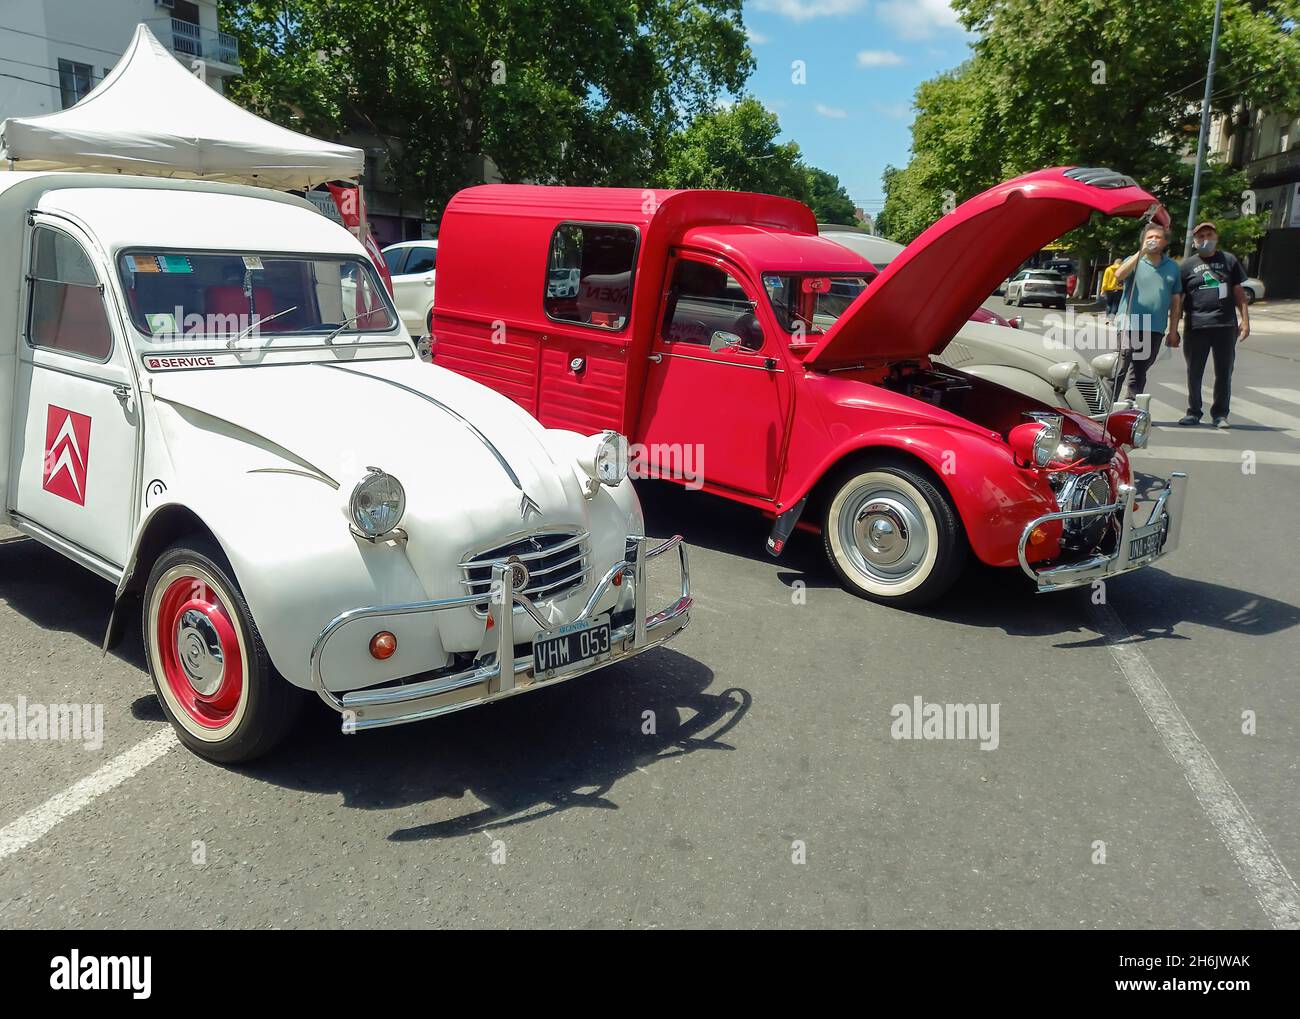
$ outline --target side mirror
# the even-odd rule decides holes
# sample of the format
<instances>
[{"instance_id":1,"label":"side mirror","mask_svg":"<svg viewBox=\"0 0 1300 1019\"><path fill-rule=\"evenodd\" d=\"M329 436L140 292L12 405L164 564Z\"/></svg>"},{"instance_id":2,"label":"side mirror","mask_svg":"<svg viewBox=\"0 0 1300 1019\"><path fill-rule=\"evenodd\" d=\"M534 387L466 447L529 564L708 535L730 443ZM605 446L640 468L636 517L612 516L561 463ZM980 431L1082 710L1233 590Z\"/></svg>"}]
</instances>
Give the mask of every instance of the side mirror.
<instances>
[{"instance_id":1,"label":"side mirror","mask_svg":"<svg viewBox=\"0 0 1300 1019\"><path fill-rule=\"evenodd\" d=\"M730 349L739 349L741 345L741 337L734 333L720 330L712 333L709 346L710 352L717 352Z\"/></svg>"},{"instance_id":2,"label":"side mirror","mask_svg":"<svg viewBox=\"0 0 1300 1019\"><path fill-rule=\"evenodd\" d=\"M1119 361L1119 352L1112 351L1097 356L1091 360L1090 364L1096 374L1101 378L1111 379L1115 376Z\"/></svg>"}]
</instances>

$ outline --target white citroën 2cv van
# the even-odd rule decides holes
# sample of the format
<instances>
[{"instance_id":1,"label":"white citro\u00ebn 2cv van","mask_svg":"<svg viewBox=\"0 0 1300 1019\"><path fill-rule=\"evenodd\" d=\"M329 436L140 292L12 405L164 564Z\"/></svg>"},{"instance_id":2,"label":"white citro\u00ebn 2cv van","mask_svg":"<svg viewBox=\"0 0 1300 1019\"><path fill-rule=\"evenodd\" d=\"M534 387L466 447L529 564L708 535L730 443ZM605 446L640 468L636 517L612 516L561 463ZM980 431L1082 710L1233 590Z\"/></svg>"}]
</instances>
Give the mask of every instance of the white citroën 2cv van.
<instances>
[{"instance_id":1,"label":"white citro\u00ebn 2cv van","mask_svg":"<svg viewBox=\"0 0 1300 1019\"><path fill-rule=\"evenodd\" d=\"M298 197L248 187L101 174L0 172L0 383L7 400L0 457L7 523L117 585L104 648L118 638L130 606L140 605L148 666L161 703L185 745L214 762L242 762L269 751L287 732L304 692L313 690L341 715L345 732L423 719L567 679L661 644L687 625L691 603L685 550L679 537L651 543L627 473L627 442L614 432L591 436L543 428L509 400L465 378L421 362L361 244ZM647 606L649 561L676 549L681 596L657 611Z\"/></svg>"}]
</instances>

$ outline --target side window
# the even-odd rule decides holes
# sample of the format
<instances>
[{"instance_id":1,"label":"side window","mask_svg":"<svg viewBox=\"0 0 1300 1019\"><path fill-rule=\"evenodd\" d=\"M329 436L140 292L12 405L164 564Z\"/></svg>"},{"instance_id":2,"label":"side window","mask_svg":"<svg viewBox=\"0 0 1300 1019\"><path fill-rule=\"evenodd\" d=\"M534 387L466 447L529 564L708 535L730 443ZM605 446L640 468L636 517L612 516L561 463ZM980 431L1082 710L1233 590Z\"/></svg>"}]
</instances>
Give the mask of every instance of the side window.
<instances>
[{"instance_id":1,"label":"side window","mask_svg":"<svg viewBox=\"0 0 1300 1019\"><path fill-rule=\"evenodd\" d=\"M28 338L32 345L100 361L107 360L112 347L112 336L97 278L88 255L71 236L42 226L34 230L29 303Z\"/></svg>"},{"instance_id":2,"label":"side window","mask_svg":"<svg viewBox=\"0 0 1300 1019\"><path fill-rule=\"evenodd\" d=\"M427 273L435 270L436 262L436 248L412 248L403 272L405 274Z\"/></svg>"},{"instance_id":3,"label":"side window","mask_svg":"<svg viewBox=\"0 0 1300 1019\"><path fill-rule=\"evenodd\" d=\"M391 248L382 252L382 256L390 274L397 275L401 273L401 263L408 249L404 248Z\"/></svg>"},{"instance_id":4,"label":"side window","mask_svg":"<svg viewBox=\"0 0 1300 1019\"><path fill-rule=\"evenodd\" d=\"M682 260L677 263L667 301L663 329L664 339L669 342L699 344L717 349L735 343L737 338L743 349L759 350L763 343L762 329L751 302L743 289L731 274L722 268L690 260Z\"/></svg>"},{"instance_id":5,"label":"side window","mask_svg":"<svg viewBox=\"0 0 1300 1019\"><path fill-rule=\"evenodd\" d=\"M627 323L630 313L637 235L632 227L613 225L561 224L552 236L548 261L544 307L549 318L614 330L622 329Z\"/></svg>"}]
</instances>

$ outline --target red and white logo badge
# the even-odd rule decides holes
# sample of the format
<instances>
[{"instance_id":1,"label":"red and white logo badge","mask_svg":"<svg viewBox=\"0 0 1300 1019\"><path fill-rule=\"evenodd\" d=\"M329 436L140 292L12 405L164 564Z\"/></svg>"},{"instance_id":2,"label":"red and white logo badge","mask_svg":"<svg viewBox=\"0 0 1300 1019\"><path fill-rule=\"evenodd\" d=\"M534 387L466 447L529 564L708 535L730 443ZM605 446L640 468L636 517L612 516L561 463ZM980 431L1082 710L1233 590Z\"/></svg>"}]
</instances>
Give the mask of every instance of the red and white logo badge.
<instances>
[{"instance_id":1,"label":"red and white logo badge","mask_svg":"<svg viewBox=\"0 0 1300 1019\"><path fill-rule=\"evenodd\" d=\"M85 506L91 423L89 416L49 404L47 412L47 422L44 463L43 488L47 491L81 506Z\"/></svg>"}]
</instances>

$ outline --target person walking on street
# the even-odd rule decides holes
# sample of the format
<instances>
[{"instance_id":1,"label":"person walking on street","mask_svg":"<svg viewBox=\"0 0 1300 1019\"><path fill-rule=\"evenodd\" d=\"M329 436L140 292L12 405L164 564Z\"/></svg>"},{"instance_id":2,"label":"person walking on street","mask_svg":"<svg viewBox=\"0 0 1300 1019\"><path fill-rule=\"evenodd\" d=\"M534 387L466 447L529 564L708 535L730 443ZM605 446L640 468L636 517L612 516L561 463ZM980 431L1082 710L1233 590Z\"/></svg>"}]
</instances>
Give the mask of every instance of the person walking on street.
<instances>
[{"instance_id":1,"label":"person walking on street","mask_svg":"<svg viewBox=\"0 0 1300 1019\"><path fill-rule=\"evenodd\" d=\"M1147 374L1158 353L1167 328L1170 348L1178 346L1177 324L1182 310L1183 284L1178 265L1167 255L1170 239L1167 228L1153 221L1144 228L1139 251L1122 262L1116 271L1116 279L1125 286L1119 318L1122 368L1114 386L1117 399L1122 385L1127 378L1126 398L1130 399L1146 391Z\"/></svg>"},{"instance_id":2,"label":"person walking on street","mask_svg":"<svg viewBox=\"0 0 1300 1019\"><path fill-rule=\"evenodd\" d=\"M1202 416L1202 384L1207 361L1212 355L1215 375L1210 413L1215 427L1227 429L1236 344L1249 337L1248 299L1243 284L1247 276L1238 259L1229 252L1218 249L1218 232L1213 222L1202 222L1193 232L1194 253L1182 262L1181 278L1187 316L1184 355L1187 367L1188 406L1186 416L1178 422L1186 427L1198 424Z\"/></svg>"},{"instance_id":3,"label":"person walking on street","mask_svg":"<svg viewBox=\"0 0 1300 1019\"><path fill-rule=\"evenodd\" d=\"M1119 303L1123 290L1123 285L1116 277L1118 268L1121 264L1121 259L1117 258L1103 271L1101 286L1101 294L1105 303L1105 315L1108 320L1114 319L1118 309Z\"/></svg>"}]
</instances>

